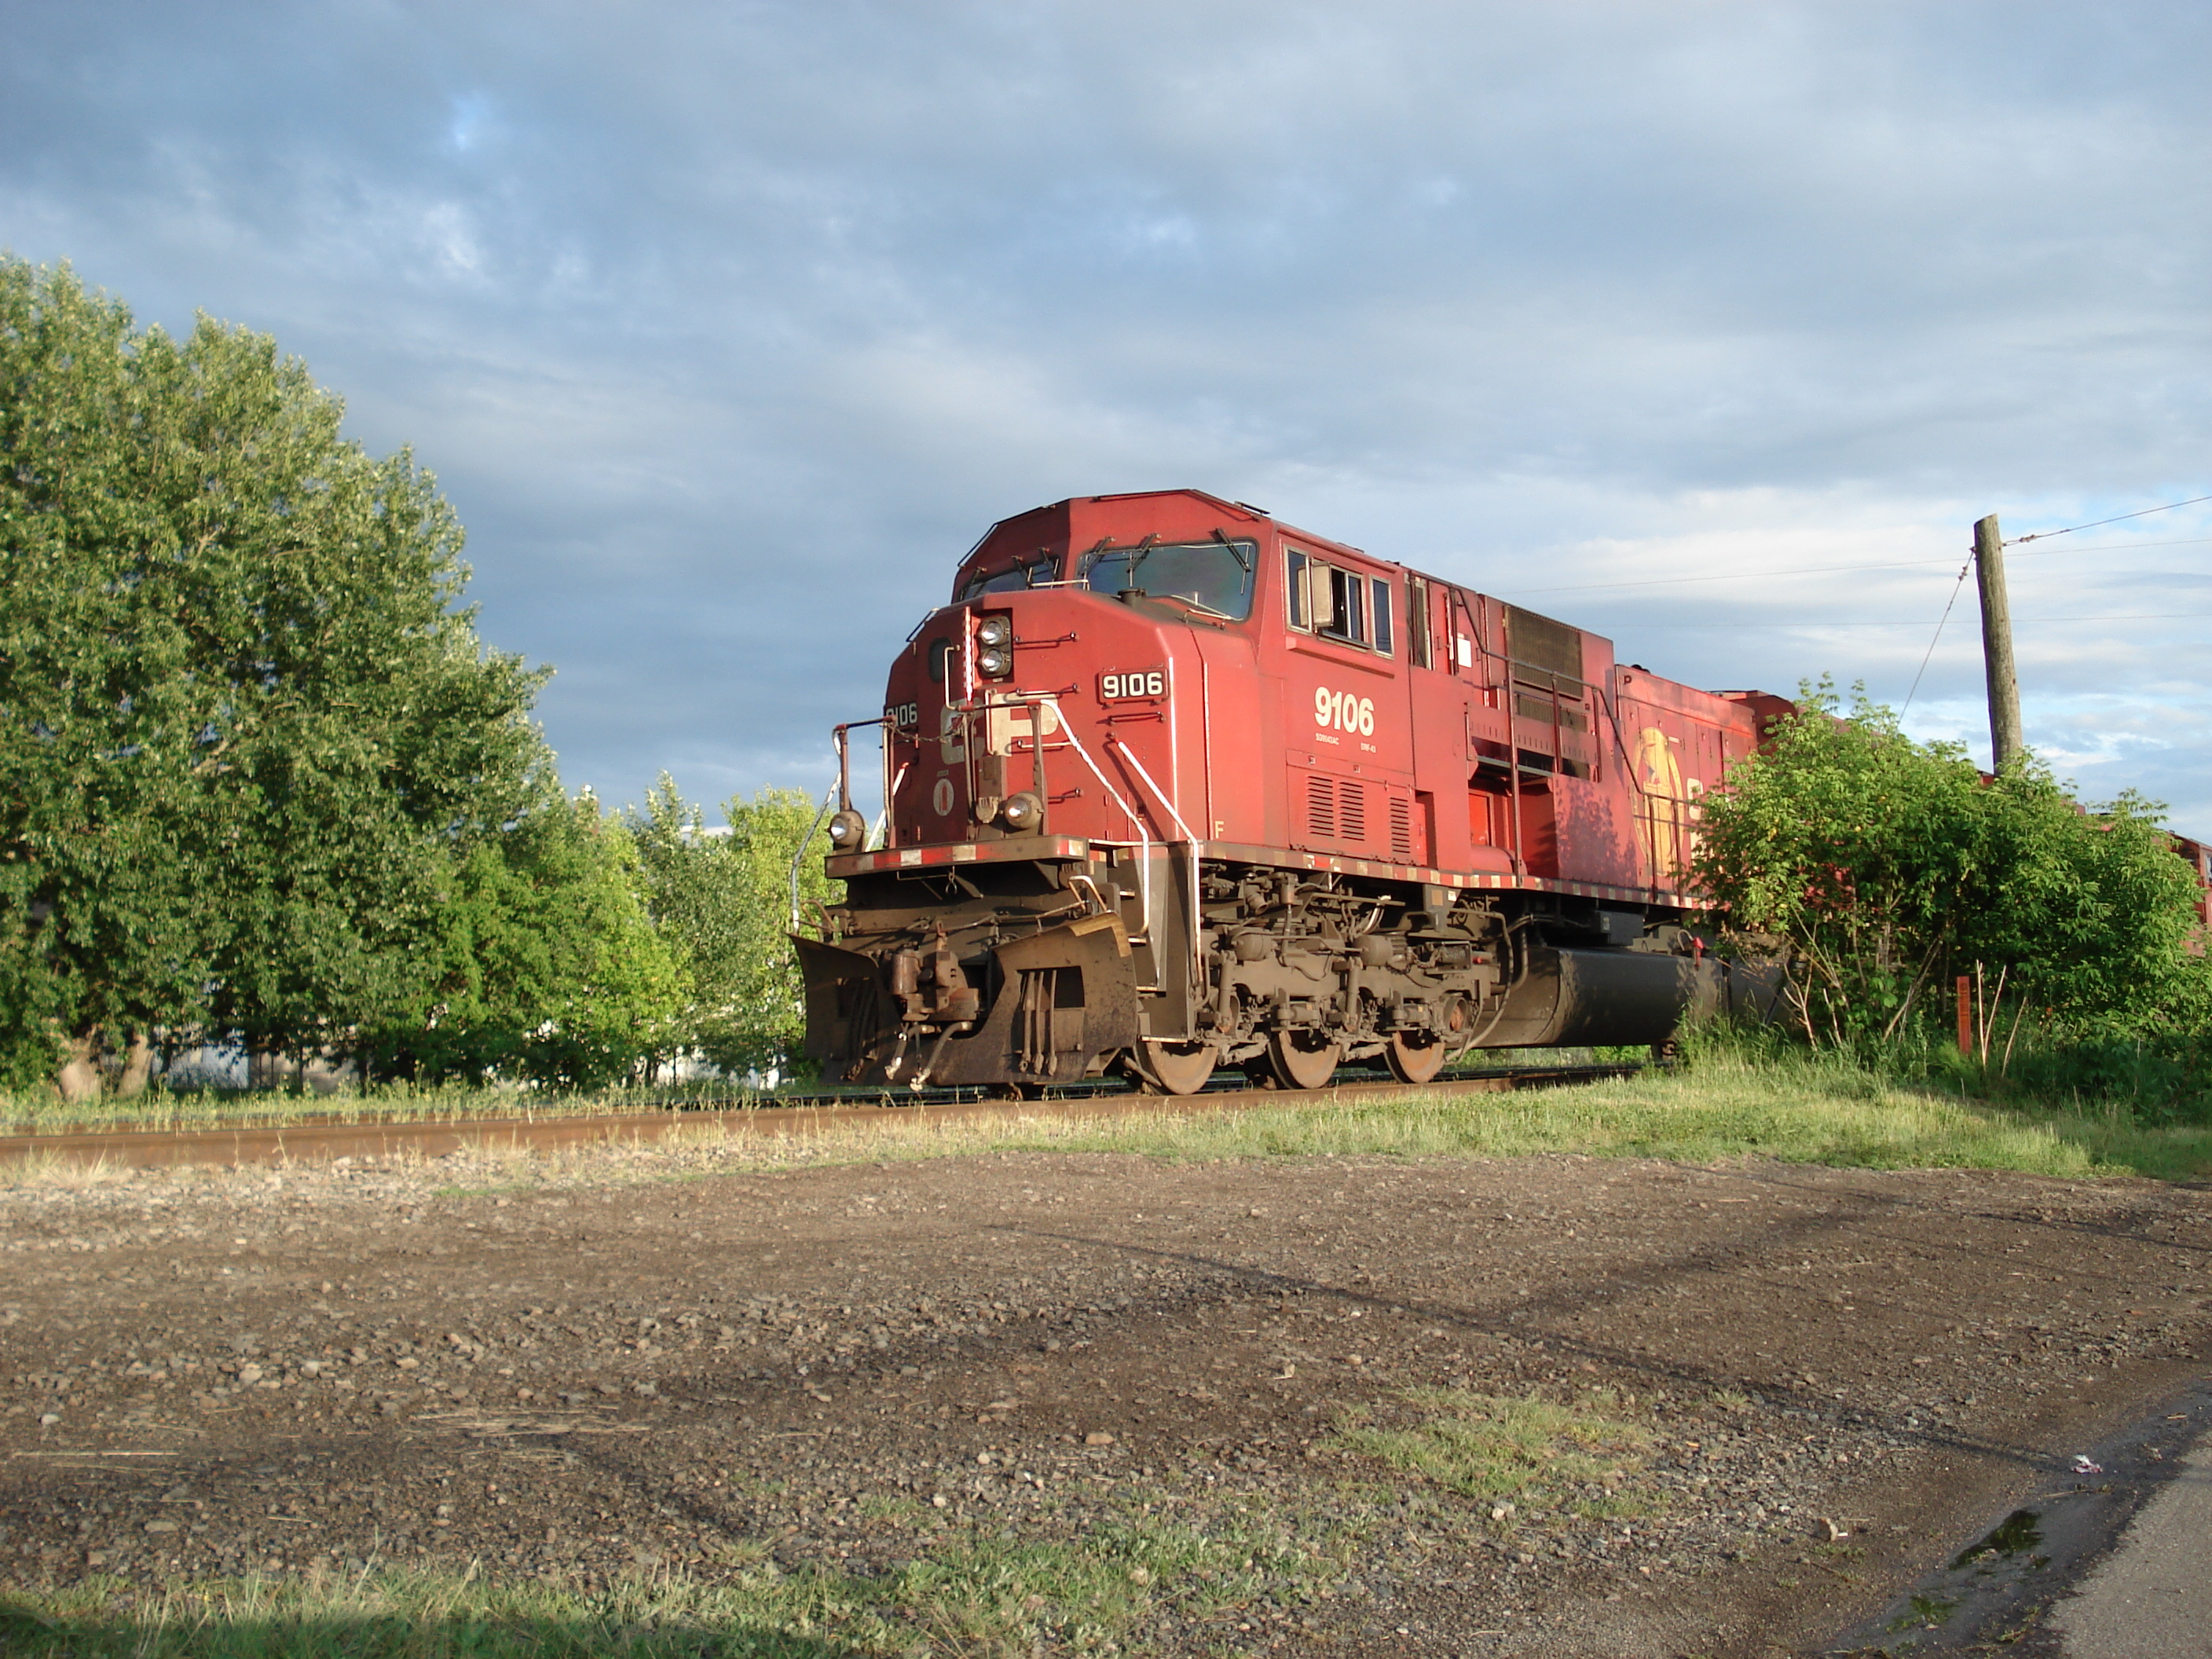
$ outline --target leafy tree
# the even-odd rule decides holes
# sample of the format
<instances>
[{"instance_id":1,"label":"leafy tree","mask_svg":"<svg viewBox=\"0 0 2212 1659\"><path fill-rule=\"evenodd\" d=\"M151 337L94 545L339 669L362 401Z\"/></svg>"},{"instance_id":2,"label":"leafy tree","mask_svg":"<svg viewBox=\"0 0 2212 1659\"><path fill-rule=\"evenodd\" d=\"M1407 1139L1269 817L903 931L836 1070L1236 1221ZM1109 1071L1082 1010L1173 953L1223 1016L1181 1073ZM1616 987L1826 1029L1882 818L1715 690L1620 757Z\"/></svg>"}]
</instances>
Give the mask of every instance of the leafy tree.
<instances>
[{"instance_id":1,"label":"leafy tree","mask_svg":"<svg viewBox=\"0 0 2212 1659\"><path fill-rule=\"evenodd\" d=\"M187 339L133 327L127 308L58 272L0 255L0 1042L12 1054L65 1061L64 1091L84 1090L83 1062L100 1042L204 1020L275 1046L321 1044L356 1022L410 1006L421 988L414 945L434 908L459 839L508 820L529 801L549 759L526 713L544 674L479 646L471 612L459 609L461 532L431 477L403 453L380 461L340 434L343 404L265 337L201 318Z\"/></svg>"},{"instance_id":2,"label":"leafy tree","mask_svg":"<svg viewBox=\"0 0 2212 1659\"><path fill-rule=\"evenodd\" d=\"M1858 696L1846 718L1828 682L1803 689L1799 713L1774 724L1766 748L1732 772L1728 788L1707 799L1694 866L1698 879L1740 931L1779 938L1793 959L1791 997L1802 1031L1814 1043L1893 1039L1917 1019L1941 1020L1942 1003L1929 989L1976 963L1998 973L2047 1019L2078 1029L2141 1029L2201 1018L2204 962L2191 953L2196 880L2159 824L2160 807L2131 795L2100 807L2077 805L2031 757L1986 779L1956 744L1918 744L1901 734L1893 714Z\"/></svg>"},{"instance_id":3,"label":"leafy tree","mask_svg":"<svg viewBox=\"0 0 2212 1659\"><path fill-rule=\"evenodd\" d=\"M793 860L817 821L818 806L801 790L763 789L749 801L736 796L724 805L727 833L709 833L700 809L686 804L665 773L641 810L625 814L640 850L649 909L685 968L695 999L688 1018L690 1047L724 1072L793 1068L804 1036L804 994L788 933ZM820 854L828 851L826 837L816 837L799 862L800 904L834 902Z\"/></svg>"},{"instance_id":4,"label":"leafy tree","mask_svg":"<svg viewBox=\"0 0 2212 1659\"><path fill-rule=\"evenodd\" d=\"M378 1072L423 1080L483 1083L496 1074L583 1089L626 1080L678 1046L690 997L683 969L646 914L637 847L620 821L605 818L588 792L572 803L554 793L509 829L477 839L462 853L422 953L426 986L410 1019L386 1023L371 1044Z\"/></svg>"}]
</instances>

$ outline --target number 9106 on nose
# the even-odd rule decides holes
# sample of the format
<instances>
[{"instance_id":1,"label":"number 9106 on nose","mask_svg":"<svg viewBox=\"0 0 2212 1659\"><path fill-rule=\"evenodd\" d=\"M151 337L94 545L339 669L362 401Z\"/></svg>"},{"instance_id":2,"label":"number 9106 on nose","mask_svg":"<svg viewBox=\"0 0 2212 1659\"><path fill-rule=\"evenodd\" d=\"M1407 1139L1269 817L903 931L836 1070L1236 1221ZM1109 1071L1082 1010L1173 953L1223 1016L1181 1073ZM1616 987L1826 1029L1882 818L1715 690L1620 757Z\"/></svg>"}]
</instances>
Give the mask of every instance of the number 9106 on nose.
<instances>
[{"instance_id":1,"label":"number 9106 on nose","mask_svg":"<svg viewBox=\"0 0 2212 1659\"><path fill-rule=\"evenodd\" d=\"M1133 698L1158 698L1165 696L1166 674L1164 667L1151 670L1103 673L1099 678L1099 693L1102 702Z\"/></svg>"}]
</instances>

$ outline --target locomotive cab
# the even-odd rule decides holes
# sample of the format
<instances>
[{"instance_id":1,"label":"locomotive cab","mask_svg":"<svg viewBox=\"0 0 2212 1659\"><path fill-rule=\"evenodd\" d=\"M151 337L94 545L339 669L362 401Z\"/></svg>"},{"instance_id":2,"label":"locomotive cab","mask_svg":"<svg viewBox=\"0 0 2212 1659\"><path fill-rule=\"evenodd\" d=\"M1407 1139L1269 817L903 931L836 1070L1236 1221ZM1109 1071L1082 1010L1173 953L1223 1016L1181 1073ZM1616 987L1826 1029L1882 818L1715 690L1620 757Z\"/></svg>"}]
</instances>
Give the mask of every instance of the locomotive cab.
<instances>
[{"instance_id":1,"label":"locomotive cab","mask_svg":"<svg viewBox=\"0 0 2212 1659\"><path fill-rule=\"evenodd\" d=\"M1344 1059L1377 1059L1414 1082L1477 1046L1661 1041L1688 1009L1757 998L1762 981L1712 962L1684 924L1696 902L1681 886L1698 797L1757 742L1752 707L1614 669L1608 641L1279 523L1249 505L1184 490L1066 501L996 525L960 562L949 603L922 621L892 664L880 717L838 729L842 795L830 868L848 895L799 949L807 984L809 1050L831 1076L857 1082L1030 1086L1122 1068L1145 1086L1183 1093L1228 1063L1288 1087L1320 1087ZM881 728L878 833L854 803L853 735Z\"/></svg>"}]
</instances>

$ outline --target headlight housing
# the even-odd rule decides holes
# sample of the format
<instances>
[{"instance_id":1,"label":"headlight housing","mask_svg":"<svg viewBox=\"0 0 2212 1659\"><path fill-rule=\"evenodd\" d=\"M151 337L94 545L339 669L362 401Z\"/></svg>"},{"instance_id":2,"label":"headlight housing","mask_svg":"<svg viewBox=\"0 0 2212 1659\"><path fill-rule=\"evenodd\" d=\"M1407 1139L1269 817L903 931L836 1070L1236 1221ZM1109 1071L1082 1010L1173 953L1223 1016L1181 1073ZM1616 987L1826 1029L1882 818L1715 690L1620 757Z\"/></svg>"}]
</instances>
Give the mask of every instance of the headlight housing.
<instances>
[{"instance_id":1,"label":"headlight housing","mask_svg":"<svg viewBox=\"0 0 2212 1659\"><path fill-rule=\"evenodd\" d=\"M829 822L827 831L833 850L842 853L860 850L866 840L867 824L864 815L848 808L835 814Z\"/></svg>"},{"instance_id":2,"label":"headlight housing","mask_svg":"<svg viewBox=\"0 0 2212 1659\"><path fill-rule=\"evenodd\" d=\"M977 621L975 632L976 671L982 678L1002 681L1013 672L1013 634L1011 617L1004 613L987 613Z\"/></svg>"},{"instance_id":3,"label":"headlight housing","mask_svg":"<svg viewBox=\"0 0 2212 1659\"><path fill-rule=\"evenodd\" d=\"M1041 829L1043 819L1044 807L1040 797L1032 791L1021 791L1009 797L1000 806L997 816L1002 825L1011 832L1024 834L1033 833Z\"/></svg>"}]
</instances>

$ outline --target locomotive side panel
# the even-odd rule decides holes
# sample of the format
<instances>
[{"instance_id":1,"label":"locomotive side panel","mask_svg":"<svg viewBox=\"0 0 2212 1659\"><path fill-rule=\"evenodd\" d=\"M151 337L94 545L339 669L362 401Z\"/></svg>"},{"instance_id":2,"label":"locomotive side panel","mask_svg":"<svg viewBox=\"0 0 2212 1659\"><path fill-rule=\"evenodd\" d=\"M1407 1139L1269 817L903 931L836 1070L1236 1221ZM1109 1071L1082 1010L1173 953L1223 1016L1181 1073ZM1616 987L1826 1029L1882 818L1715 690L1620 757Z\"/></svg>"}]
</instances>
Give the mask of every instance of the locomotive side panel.
<instances>
[{"instance_id":1,"label":"locomotive side panel","mask_svg":"<svg viewBox=\"0 0 2212 1659\"><path fill-rule=\"evenodd\" d=\"M1743 702L1686 687L1633 666L1618 670L1615 678L1616 705L1627 764L1639 859L1654 886L1679 889L1686 884L1686 871L1696 854L1705 797L1723 783L1729 769L1754 751L1759 738L1758 710Z\"/></svg>"},{"instance_id":2,"label":"locomotive side panel","mask_svg":"<svg viewBox=\"0 0 2212 1659\"><path fill-rule=\"evenodd\" d=\"M1280 642L1284 808L1291 848L1402 865L1427 863L1427 827L1415 810L1413 726L1404 678L1399 595L1390 568L1346 549L1292 535L1282 543Z\"/></svg>"},{"instance_id":3,"label":"locomotive side panel","mask_svg":"<svg viewBox=\"0 0 2212 1659\"><path fill-rule=\"evenodd\" d=\"M1284 828L1279 810L1272 812L1266 747L1252 735L1279 726L1280 682L1259 673L1255 644L1249 633L1193 628L1192 655L1198 678L1196 716L1201 737L1194 759L1197 775L1186 787L1186 797L1200 802L1191 824L1203 836L1212 840L1281 845Z\"/></svg>"},{"instance_id":4,"label":"locomotive side panel","mask_svg":"<svg viewBox=\"0 0 2212 1659\"><path fill-rule=\"evenodd\" d=\"M1627 887L1642 882L1611 708L1602 693L1613 664L1611 641L1433 579L1416 577L1416 610L1440 613L1430 641L1429 667L1410 669L1413 725L1421 736L1421 791L1454 806L1438 811L1439 865L1471 871L1508 871L1531 877Z\"/></svg>"},{"instance_id":5,"label":"locomotive side panel","mask_svg":"<svg viewBox=\"0 0 2212 1659\"><path fill-rule=\"evenodd\" d=\"M1410 586L1409 612L1425 625L1425 631L1408 633L1410 646L1418 654L1408 668L1409 712L1417 761L1416 788L1432 835L1433 861L1440 869L1503 874L1512 870L1520 833L1515 829L1507 778L1494 768L1486 775L1478 748L1495 693L1475 677L1473 636L1448 585L1415 577Z\"/></svg>"}]
</instances>

